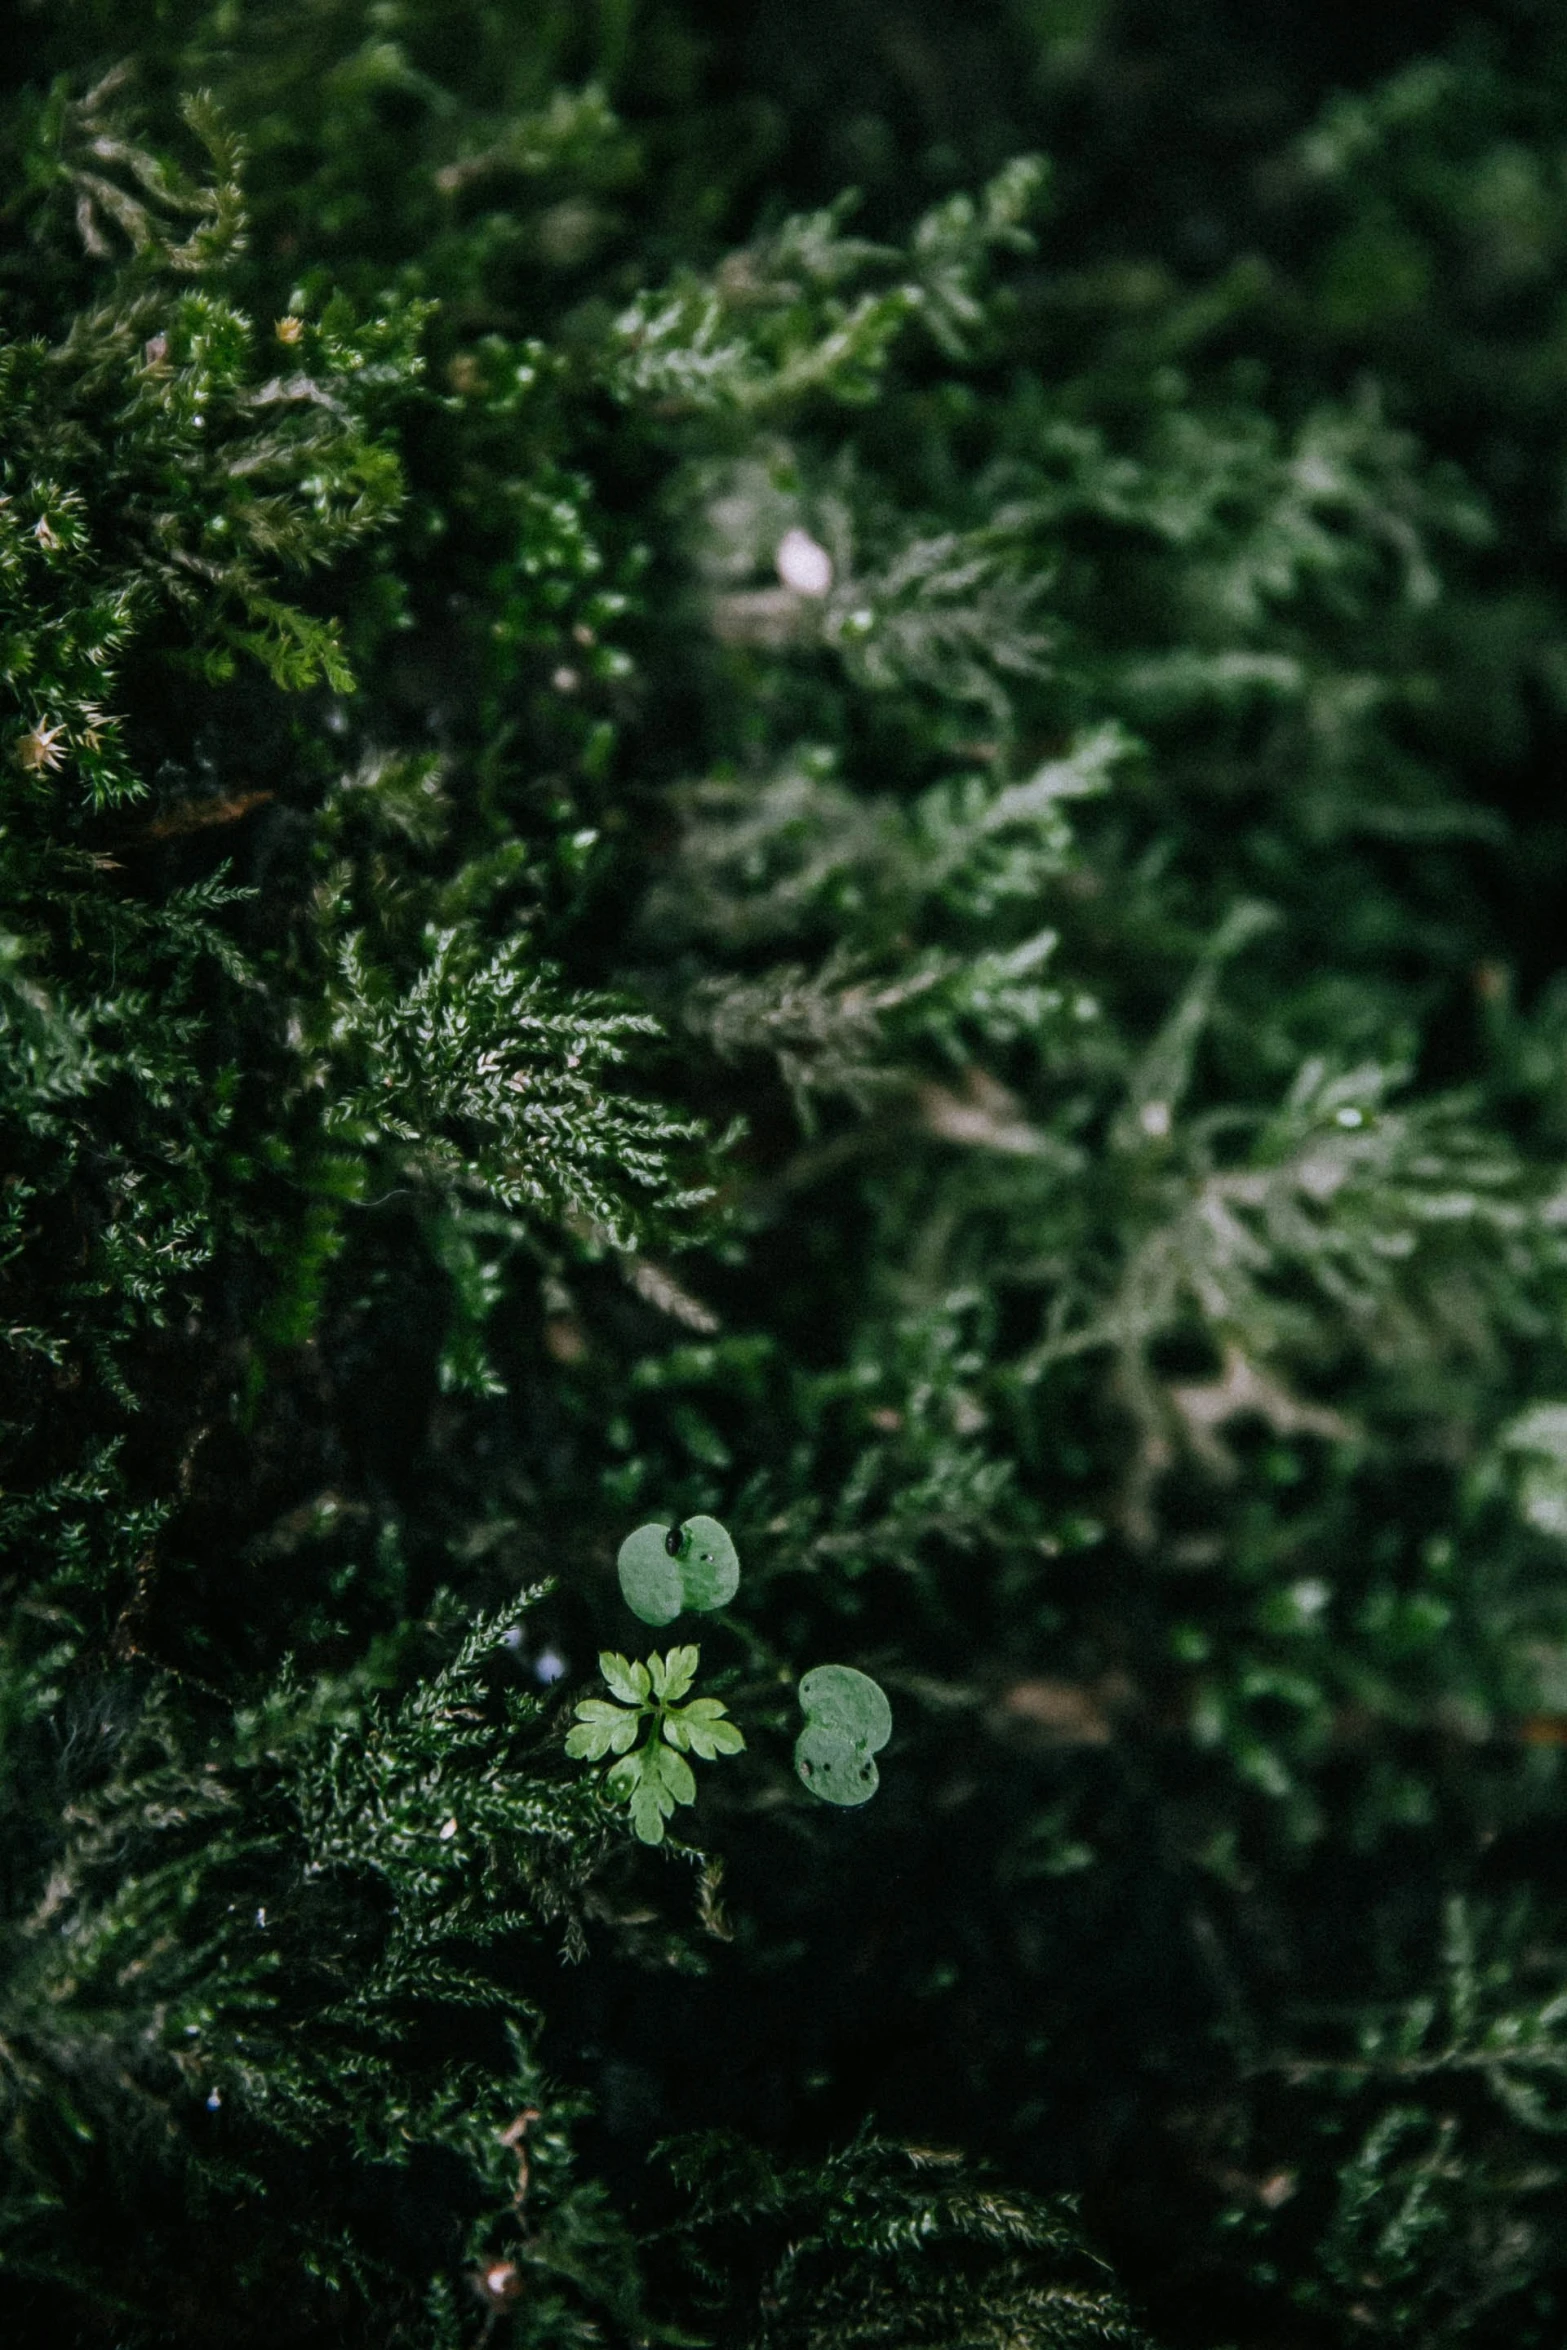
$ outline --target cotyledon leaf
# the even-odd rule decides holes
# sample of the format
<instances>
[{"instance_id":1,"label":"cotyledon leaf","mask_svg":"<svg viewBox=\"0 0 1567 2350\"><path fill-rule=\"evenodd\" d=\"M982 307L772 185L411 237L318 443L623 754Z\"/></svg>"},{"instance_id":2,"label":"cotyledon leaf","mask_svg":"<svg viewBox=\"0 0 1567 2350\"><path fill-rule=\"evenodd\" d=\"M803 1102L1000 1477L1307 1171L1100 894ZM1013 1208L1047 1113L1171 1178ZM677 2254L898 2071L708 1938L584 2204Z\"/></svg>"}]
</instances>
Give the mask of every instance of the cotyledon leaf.
<instances>
[{"instance_id":1,"label":"cotyledon leaf","mask_svg":"<svg viewBox=\"0 0 1567 2350\"><path fill-rule=\"evenodd\" d=\"M710 1516L698 1514L683 1523L680 1531L685 1540L676 1562L681 1572L686 1606L700 1611L712 1611L727 1605L738 1589L741 1568L733 1541L721 1523Z\"/></svg>"},{"instance_id":2,"label":"cotyledon leaf","mask_svg":"<svg viewBox=\"0 0 1567 2350\"><path fill-rule=\"evenodd\" d=\"M864 1745L871 1754L885 1746L892 1732L891 1705L876 1680L852 1667L827 1663L809 1670L798 1684L798 1700L808 1723L816 1724Z\"/></svg>"},{"instance_id":3,"label":"cotyledon leaf","mask_svg":"<svg viewBox=\"0 0 1567 2350\"><path fill-rule=\"evenodd\" d=\"M707 1612L726 1606L738 1588L740 1569L737 1551L726 1529L710 1516L699 1514L673 1528L653 1523L637 1528L620 1547L617 1562L621 1591L630 1610L646 1623L662 1627L685 1609Z\"/></svg>"},{"instance_id":4,"label":"cotyledon leaf","mask_svg":"<svg viewBox=\"0 0 1567 2350\"><path fill-rule=\"evenodd\" d=\"M823 1724L808 1722L795 1743L794 1758L796 1771L805 1786L819 1798L840 1806L855 1806L870 1801L880 1781L877 1765L864 1745Z\"/></svg>"},{"instance_id":5,"label":"cotyledon leaf","mask_svg":"<svg viewBox=\"0 0 1567 2350\"><path fill-rule=\"evenodd\" d=\"M649 1524L639 1527L622 1542L617 1559L619 1582L627 1606L644 1622L657 1627L669 1623L680 1613L683 1603L683 1584L677 1559L666 1549L667 1526Z\"/></svg>"},{"instance_id":6,"label":"cotyledon leaf","mask_svg":"<svg viewBox=\"0 0 1567 2350\"><path fill-rule=\"evenodd\" d=\"M795 1769L805 1787L822 1799L841 1806L855 1806L870 1800L880 1781L874 1753L888 1742L892 1726L891 1708L881 1687L869 1676L845 1665L817 1666L800 1679L797 1695L807 1720L794 1748Z\"/></svg>"}]
</instances>

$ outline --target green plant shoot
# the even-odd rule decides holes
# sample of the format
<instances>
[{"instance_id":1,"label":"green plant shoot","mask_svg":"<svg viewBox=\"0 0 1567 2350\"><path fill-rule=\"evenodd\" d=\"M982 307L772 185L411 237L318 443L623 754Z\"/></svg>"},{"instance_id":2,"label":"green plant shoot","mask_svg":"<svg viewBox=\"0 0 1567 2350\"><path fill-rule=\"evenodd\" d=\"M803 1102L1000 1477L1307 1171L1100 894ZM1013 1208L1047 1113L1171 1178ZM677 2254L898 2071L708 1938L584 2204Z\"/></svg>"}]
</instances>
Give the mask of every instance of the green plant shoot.
<instances>
[{"instance_id":1,"label":"green plant shoot","mask_svg":"<svg viewBox=\"0 0 1567 2350\"><path fill-rule=\"evenodd\" d=\"M745 1740L722 1700L712 1697L688 1698L701 1657L694 1644L634 1662L614 1652L601 1652L598 1662L613 1699L587 1698L575 1705L576 1724L567 1735L567 1753L580 1760L597 1761L611 1753L617 1757L603 1782L611 1800L626 1802L636 1836L647 1845L659 1844L676 1806L694 1804L697 1786L686 1753L708 1761L744 1750Z\"/></svg>"}]
</instances>

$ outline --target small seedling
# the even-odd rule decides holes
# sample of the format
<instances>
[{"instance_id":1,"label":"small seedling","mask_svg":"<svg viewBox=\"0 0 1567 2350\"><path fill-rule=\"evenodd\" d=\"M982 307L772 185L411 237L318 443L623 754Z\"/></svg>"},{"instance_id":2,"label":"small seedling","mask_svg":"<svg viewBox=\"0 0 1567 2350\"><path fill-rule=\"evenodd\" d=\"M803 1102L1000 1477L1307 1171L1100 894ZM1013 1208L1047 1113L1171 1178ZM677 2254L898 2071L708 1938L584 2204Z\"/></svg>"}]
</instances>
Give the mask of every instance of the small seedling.
<instances>
[{"instance_id":1,"label":"small seedling","mask_svg":"<svg viewBox=\"0 0 1567 2350\"><path fill-rule=\"evenodd\" d=\"M659 1844L675 1808L695 1801L696 1783L685 1753L708 1759L742 1750L746 1741L717 1698L686 1699L699 1661L699 1649L688 1645L638 1663L607 1651L598 1660L614 1701L591 1697L577 1703L566 1751L588 1762L616 1756L604 1782L606 1793L628 1805L634 1831L644 1843ZM871 1799L880 1781L874 1756L890 1739L893 1718L886 1696L874 1680L850 1666L824 1665L805 1673L797 1690L806 1721L793 1749L796 1772L810 1793L839 1806L857 1806ZM739 1557L727 1530L712 1517L697 1515L673 1527L651 1522L636 1529L621 1545L616 1565L627 1606L646 1623L663 1626L687 1608L707 1612L726 1606L739 1588Z\"/></svg>"},{"instance_id":2,"label":"small seedling","mask_svg":"<svg viewBox=\"0 0 1567 2350\"><path fill-rule=\"evenodd\" d=\"M682 1704L693 1683L701 1655L697 1646L683 1646L635 1663L614 1652L601 1652L598 1665L615 1701L588 1697L575 1706L577 1723L567 1735L566 1752L578 1759L596 1761L611 1753L618 1757L605 1777L605 1788L612 1800L627 1802L634 1831L644 1844L662 1843L666 1822L677 1806L695 1802L696 1782L685 1753L710 1761L743 1750L745 1739L720 1699L700 1696ZM649 1726L646 1742L639 1745L644 1723Z\"/></svg>"},{"instance_id":3,"label":"small seedling","mask_svg":"<svg viewBox=\"0 0 1567 2350\"><path fill-rule=\"evenodd\" d=\"M797 1774L812 1793L841 1807L863 1804L875 1794L880 1776L873 1755L887 1744L893 1726L890 1705L878 1683L853 1667L823 1664L803 1675L796 1692L806 1720L793 1753Z\"/></svg>"},{"instance_id":4,"label":"small seedling","mask_svg":"<svg viewBox=\"0 0 1567 2350\"><path fill-rule=\"evenodd\" d=\"M617 1563L621 1591L631 1611L648 1624L662 1627L686 1609L708 1612L727 1606L738 1588L740 1573L738 1554L726 1529L710 1516L698 1515L676 1526L648 1524L636 1529L620 1547Z\"/></svg>"}]
</instances>

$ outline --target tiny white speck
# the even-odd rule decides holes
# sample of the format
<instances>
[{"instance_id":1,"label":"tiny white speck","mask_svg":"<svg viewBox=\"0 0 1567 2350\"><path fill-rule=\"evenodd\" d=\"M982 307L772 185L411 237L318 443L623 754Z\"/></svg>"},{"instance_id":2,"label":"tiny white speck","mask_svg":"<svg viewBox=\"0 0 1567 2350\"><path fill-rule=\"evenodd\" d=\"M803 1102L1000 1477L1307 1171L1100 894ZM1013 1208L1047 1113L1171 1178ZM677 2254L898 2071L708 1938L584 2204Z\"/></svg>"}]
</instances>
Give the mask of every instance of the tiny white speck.
<instances>
[{"instance_id":1,"label":"tiny white speck","mask_svg":"<svg viewBox=\"0 0 1567 2350\"><path fill-rule=\"evenodd\" d=\"M1161 1139L1169 1135L1171 1127L1171 1105L1161 1101L1153 1101L1145 1104L1139 1114L1139 1123L1144 1133L1152 1138Z\"/></svg>"},{"instance_id":2,"label":"tiny white speck","mask_svg":"<svg viewBox=\"0 0 1567 2350\"><path fill-rule=\"evenodd\" d=\"M548 1686L563 1678L567 1669L565 1659L552 1648L546 1648L535 1658L533 1666L534 1675L541 1685Z\"/></svg>"},{"instance_id":3,"label":"tiny white speck","mask_svg":"<svg viewBox=\"0 0 1567 2350\"><path fill-rule=\"evenodd\" d=\"M826 549L803 529L795 527L787 531L777 549L775 558L778 575L783 585L799 594L810 597L823 597L831 590L834 575L832 560Z\"/></svg>"},{"instance_id":4,"label":"tiny white speck","mask_svg":"<svg viewBox=\"0 0 1567 2350\"><path fill-rule=\"evenodd\" d=\"M215 2087L209 2094L205 2102L207 2111L215 2112L221 2107L222 2101L221 2092Z\"/></svg>"},{"instance_id":5,"label":"tiny white speck","mask_svg":"<svg viewBox=\"0 0 1567 2350\"><path fill-rule=\"evenodd\" d=\"M458 1824L455 1818L450 1818L441 1828L439 1832L439 1841L449 1841L456 1835Z\"/></svg>"},{"instance_id":6,"label":"tiny white speck","mask_svg":"<svg viewBox=\"0 0 1567 2350\"><path fill-rule=\"evenodd\" d=\"M265 1928L267 1921L266 1911L264 1907L259 1907L255 1914L255 1925L259 1928Z\"/></svg>"}]
</instances>

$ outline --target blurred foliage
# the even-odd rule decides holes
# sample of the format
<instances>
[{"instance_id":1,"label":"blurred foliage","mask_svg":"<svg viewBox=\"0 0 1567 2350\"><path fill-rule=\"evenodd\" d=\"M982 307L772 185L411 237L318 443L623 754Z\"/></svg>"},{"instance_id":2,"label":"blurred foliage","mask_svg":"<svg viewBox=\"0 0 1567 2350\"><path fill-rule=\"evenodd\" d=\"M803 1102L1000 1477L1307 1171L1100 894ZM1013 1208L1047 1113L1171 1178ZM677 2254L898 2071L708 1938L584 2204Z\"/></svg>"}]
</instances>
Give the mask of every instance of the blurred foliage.
<instances>
[{"instance_id":1,"label":"blurred foliage","mask_svg":"<svg viewBox=\"0 0 1567 2350\"><path fill-rule=\"evenodd\" d=\"M1363 14L1039 0L485 5L479 0L77 0L31 13L5 103L0 589L4 650L5 1530L0 2310L20 2341L1000 2343L1556 2344L1561 2333L1567 1446L1563 731L1567 40L1544 0ZM736 1530L745 1590L703 1628L704 1689L746 1721L746 1752L702 1779L693 1835L648 1856L563 1752L596 1655L634 1642L614 1559L636 1520L714 1512ZM791 1771L794 1675L824 1652L876 1671L896 1723L875 1805L812 1806Z\"/></svg>"}]
</instances>

